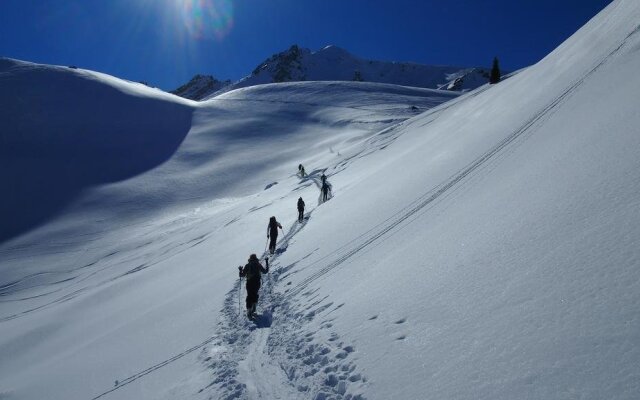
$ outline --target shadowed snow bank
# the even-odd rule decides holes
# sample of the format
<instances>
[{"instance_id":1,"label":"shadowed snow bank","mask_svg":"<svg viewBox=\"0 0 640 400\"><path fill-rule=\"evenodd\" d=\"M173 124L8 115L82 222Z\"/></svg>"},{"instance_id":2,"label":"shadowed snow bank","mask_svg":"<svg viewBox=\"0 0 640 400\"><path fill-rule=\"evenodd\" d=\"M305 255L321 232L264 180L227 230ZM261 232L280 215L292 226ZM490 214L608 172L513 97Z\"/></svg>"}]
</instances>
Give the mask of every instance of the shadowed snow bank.
<instances>
[{"instance_id":1,"label":"shadowed snow bank","mask_svg":"<svg viewBox=\"0 0 640 400\"><path fill-rule=\"evenodd\" d=\"M43 66L6 59L0 59L0 119L2 123L2 133L0 137L0 178L4 194L0 199L0 243L43 223L68 205L85 188L96 184L124 180L153 168L168 159L176 150L190 129L193 109L185 103L168 100L141 85L140 91L133 96L95 73L59 67Z\"/></svg>"}]
</instances>

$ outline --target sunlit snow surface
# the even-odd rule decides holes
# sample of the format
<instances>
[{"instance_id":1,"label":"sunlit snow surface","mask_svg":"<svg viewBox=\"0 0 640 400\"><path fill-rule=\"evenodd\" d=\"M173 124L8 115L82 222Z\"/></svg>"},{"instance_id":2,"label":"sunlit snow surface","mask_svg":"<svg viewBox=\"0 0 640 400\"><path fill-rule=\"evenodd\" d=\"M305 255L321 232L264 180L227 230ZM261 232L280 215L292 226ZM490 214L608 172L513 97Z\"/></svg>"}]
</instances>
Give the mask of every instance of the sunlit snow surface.
<instances>
[{"instance_id":1,"label":"sunlit snow surface","mask_svg":"<svg viewBox=\"0 0 640 400\"><path fill-rule=\"evenodd\" d=\"M3 128L2 165L6 182L16 186L24 206L3 199L3 216L15 224L0 248L0 399L250 398L255 399L539 399L634 399L640 391L640 113L637 100L640 92L640 2L618 0L540 63L494 87L485 86L459 97L436 91L366 83L311 82L246 88L197 104L91 72L2 60L0 74L0 100ZM264 254L268 219L273 214L285 227L268 275L264 277L256 322L245 319L236 268L252 253ZM83 165L77 151L96 156L81 179L67 184L68 165ZM45 190L16 178L24 167L33 180L36 165L53 183ZM333 187L333 198L320 205L318 183L323 171ZM295 222L297 197L305 199L307 216L302 224ZM76 92L55 89L59 80L77 85ZM166 136L153 148L151 127ZM310 176L302 180L294 174L302 162ZM139 109L138 118L128 117L122 104ZM60 203L48 206L48 189ZM118 157L98 157L106 148ZM81 93L90 84L93 96Z\"/></svg>"}]
</instances>

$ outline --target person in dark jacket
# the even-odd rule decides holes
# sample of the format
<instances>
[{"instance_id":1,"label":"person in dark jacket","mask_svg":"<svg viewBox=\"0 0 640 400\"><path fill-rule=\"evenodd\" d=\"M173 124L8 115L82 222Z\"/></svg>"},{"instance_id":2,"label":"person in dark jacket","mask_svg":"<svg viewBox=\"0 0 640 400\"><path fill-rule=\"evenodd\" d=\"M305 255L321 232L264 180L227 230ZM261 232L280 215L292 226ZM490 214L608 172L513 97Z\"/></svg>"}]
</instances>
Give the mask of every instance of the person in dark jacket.
<instances>
[{"instance_id":1,"label":"person in dark jacket","mask_svg":"<svg viewBox=\"0 0 640 400\"><path fill-rule=\"evenodd\" d=\"M301 178L302 178L306 177L306 173L304 168L302 164L299 164L299 173Z\"/></svg>"},{"instance_id":2,"label":"person in dark jacket","mask_svg":"<svg viewBox=\"0 0 640 400\"><path fill-rule=\"evenodd\" d=\"M272 216L269 221L267 234L267 238L270 238L270 242L269 247L270 254L274 254L276 249L276 245L278 233L278 228L282 230L281 224L276 220L275 216Z\"/></svg>"},{"instance_id":3,"label":"person in dark jacket","mask_svg":"<svg viewBox=\"0 0 640 400\"><path fill-rule=\"evenodd\" d=\"M266 259L266 268L261 265L256 255L257 254L251 254L247 263L244 267L240 266L239 269L239 277L246 277L246 285L247 295L246 299L247 317L252 319L255 315L256 307L259 297L258 293L261 285L261 274L269 272L268 256Z\"/></svg>"},{"instance_id":4,"label":"person in dark jacket","mask_svg":"<svg viewBox=\"0 0 640 400\"><path fill-rule=\"evenodd\" d=\"M325 179L323 182L321 190L322 194L322 202L326 202L328 200L330 191L330 186Z\"/></svg>"},{"instance_id":5,"label":"person in dark jacket","mask_svg":"<svg viewBox=\"0 0 640 400\"><path fill-rule=\"evenodd\" d=\"M305 204L301 196L298 200L297 204L298 216L298 220L301 224L303 221Z\"/></svg>"}]
</instances>

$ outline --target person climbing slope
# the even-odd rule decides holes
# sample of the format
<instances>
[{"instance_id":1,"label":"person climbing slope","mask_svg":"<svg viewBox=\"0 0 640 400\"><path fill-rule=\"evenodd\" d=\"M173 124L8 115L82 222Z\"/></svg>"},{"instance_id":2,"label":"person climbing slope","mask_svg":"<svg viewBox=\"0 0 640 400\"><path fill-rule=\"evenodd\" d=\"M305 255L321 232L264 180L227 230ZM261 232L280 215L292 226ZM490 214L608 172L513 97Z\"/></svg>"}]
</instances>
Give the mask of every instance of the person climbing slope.
<instances>
[{"instance_id":1,"label":"person climbing slope","mask_svg":"<svg viewBox=\"0 0 640 400\"><path fill-rule=\"evenodd\" d=\"M298 222L303 223L304 213L305 204L302 198L303 197L300 197L297 202L298 218Z\"/></svg>"},{"instance_id":2,"label":"person climbing slope","mask_svg":"<svg viewBox=\"0 0 640 400\"><path fill-rule=\"evenodd\" d=\"M276 220L275 216L272 216L269 221L267 234L267 238L270 238L269 248L270 254L274 254L276 249L276 245L278 233L278 228L282 230L282 225Z\"/></svg>"},{"instance_id":3,"label":"person climbing slope","mask_svg":"<svg viewBox=\"0 0 640 400\"><path fill-rule=\"evenodd\" d=\"M322 196L322 202L326 202L329 198L329 194L331 190L330 186L325 179L322 184L321 190Z\"/></svg>"},{"instance_id":4,"label":"person climbing slope","mask_svg":"<svg viewBox=\"0 0 640 400\"><path fill-rule=\"evenodd\" d=\"M256 255L257 254L251 254L245 267L239 266L239 277L246 277L246 286L247 294L246 299L247 317L251 319L255 317L257 303L259 298L259 291L261 284L261 273L269 273L269 261L268 256L265 260L266 268L261 265Z\"/></svg>"},{"instance_id":5,"label":"person climbing slope","mask_svg":"<svg viewBox=\"0 0 640 400\"><path fill-rule=\"evenodd\" d=\"M299 164L299 173L301 178L302 178L306 177L306 173L304 168L302 164Z\"/></svg>"}]
</instances>

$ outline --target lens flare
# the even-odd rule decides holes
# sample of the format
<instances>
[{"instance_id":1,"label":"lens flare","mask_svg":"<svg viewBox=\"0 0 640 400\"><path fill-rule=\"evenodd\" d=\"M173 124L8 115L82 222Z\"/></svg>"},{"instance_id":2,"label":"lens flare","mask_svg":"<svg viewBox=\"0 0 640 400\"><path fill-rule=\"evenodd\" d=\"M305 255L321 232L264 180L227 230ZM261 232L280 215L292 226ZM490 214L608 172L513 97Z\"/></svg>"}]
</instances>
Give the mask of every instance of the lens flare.
<instances>
[{"instance_id":1,"label":"lens flare","mask_svg":"<svg viewBox=\"0 0 640 400\"><path fill-rule=\"evenodd\" d=\"M227 36L233 27L233 0L181 0L180 5L183 22L191 35L198 39L213 39L222 40Z\"/></svg>"}]
</instances>

